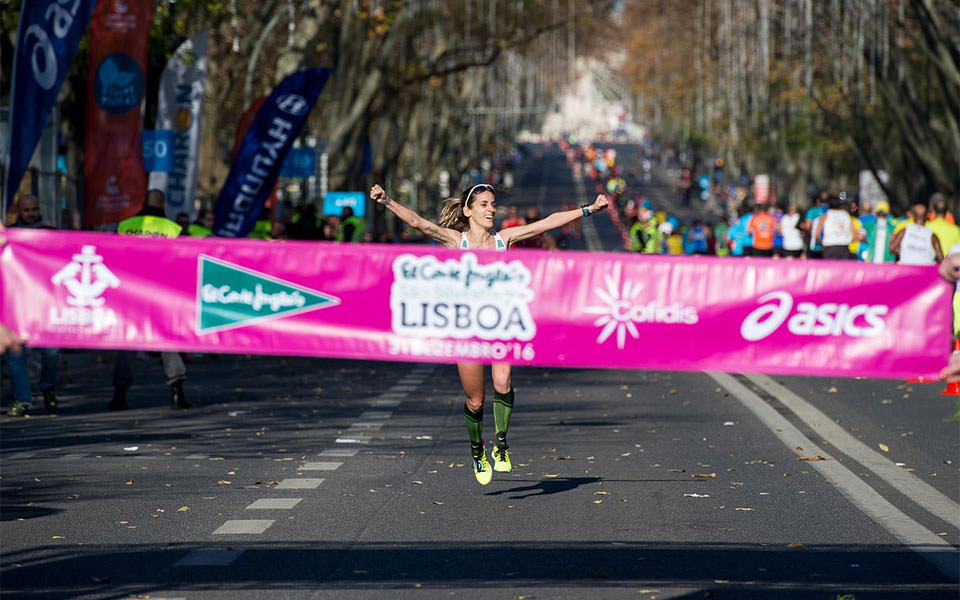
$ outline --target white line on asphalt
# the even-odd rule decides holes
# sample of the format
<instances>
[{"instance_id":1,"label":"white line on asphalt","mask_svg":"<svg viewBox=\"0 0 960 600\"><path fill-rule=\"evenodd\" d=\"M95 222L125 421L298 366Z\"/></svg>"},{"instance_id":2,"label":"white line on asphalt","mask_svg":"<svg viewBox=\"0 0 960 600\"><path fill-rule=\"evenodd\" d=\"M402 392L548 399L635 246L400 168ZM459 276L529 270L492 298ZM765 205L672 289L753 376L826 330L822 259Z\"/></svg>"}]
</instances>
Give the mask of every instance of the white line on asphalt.
<instances>
[{"instance_id":1,"label":"white line on asphalt","mask_svg":"<svg viewBox=\"0 0 960 600\"><path fill-rule=\"evenodd\" d=\"M953 546L906 515L838 461L813 461L809 465L815 469L853 504L906 545L955 581L960 580L960 563L957 552ZM728 374L720 373L706 373L737 398L792 451L798 446L803 448L803 454L827 454L810 440L788 420L759 396Z\"/></svg>"},{"instance_id":2,"label":"white line on asphalt","mask_svg":"<svg viewBox=\"0 0 960 600\"><path fill-rule=\"evenodd\" d=\"M231 549L233 550L214 548L207 549L194 549L189 552L174 564L175 567L194 566L228 566L238 557L246 551L242 549Z\"/></svg>"},{"instance_id":3,"label":"white line on asphalt","mask_svg":"<svg viewBox=\"0 0 960 600\"><path fill-rule=\"evenodd\" d=\"M7 460L18 459L27 459L36 455L32 452L22 452L11 455Z\"/></svg>"},{"instance_id":4,"label":"white line on asphalt","mask_svg":"<svg viewBox=\"0 0 960 600\"><path fill-rule=\"evenodd\" d=\"M357 449L329 449L321 452L318 456L325 457L352 457L356 455L358 451Z\"/></svg>"},{"instance_id":5,"label":"white line on asphalt","mask_svg":"<svg viewBox=\"0 0 960 600\"><path fill-rule=\"evenodd\" d=\"M408 397L408 392L387 392L382 394L377 398L392 399L400 399Z\"/></svg>"},{"instance_id":6,"label":"white line on asphalt","mask_svg":"<svg viewBox=\"0 0 960 600\"><path fill-rule=\"evenodd\" d=\"M960 528L960 505L912 473L906 471L856 438L818 409L792 391L765 375L746 375L747 378L776 398L838 450L869 469L893 487L932 514L956 527Z\"/></svg>"},{"instance_id":7,"label":"white line on asphalt","mask_svg":"<svg viewBox=\"0 0 960 600\"><path fill-rule=\"evenodd\" d=\"M325 480L321 478L289 478L281 481L274 489L316 489Z\"/></svg>"},{"instance_id":8,"label":"white line on asphalt","mask_svg":"<svg viewBox=\"0 0 960 600\"><path fill-rule=\"evenodd\" d=\"M383 427L383 423L365 422L358 422L351 424L346 433L360 433L370 431L379 431Z\"/></svg>"},{"instance_id":9,"label":"white line on asphalt","mask_svg":"<svg viewBox=\"0 0 960 600\"><path fill-rule=\"evenodd\" d=\"M274 520L267 520L251 519L249 520L228 520L223 525L213 532L214 535L235 534L260 534L267 530L274 522Z\"/></svg>"},{"instance_id":10,"label":"white line on asphalt","mask_svg":"<svg viewBox=\"0 0 960 600\"><path fill-rule=\"evenodd\" d=\"M392 411L382 411L366 410L358 417L361 419L389 419L392 415Z\"/></svg>"},{"instance_id":11,"label":"white line on asphalt","mask_svg":"<svg viewBox=\"0 0 960 600\"><path fill-rule=\"evenodd\" d=\"M398 407L401 402L400 400L386 399L377 399L372 402L372 405L376 407Z\"/></svg>"},{"instance_id":12,"label":"white line on asphalt","mask_svg":"<svg viewBox=\"0 0 960 600\"><path fill-rule=\"evenodd\" d=\"M593 251L602 251L603 249L595 225L589 218L581 219L581 227L588 250ZM575 179L576 195L586 199L587 195L585 184L582 179Z\"/></svg>"},{"instance_id":13,"label":"white line on asphalt","mask_svg":"<svg viewBox=\"0 0 960 600\"><path fill-rule=\"evenodd\" d=\"M335 443L340 444L369 444L370 440L369 438L351 437L349 438L337 438Z\"/></svg>"},{"instance_id":14,"label":"white line on asphalt","mask_svg":"<svg viewBox=\"0 0 960 600\"><path fill-rule=\"evenodd\" d=\"M246 507L245 510L282 510L291 509L299 503L303 499L299 498L270 498L266 499L261 499L257 500Z\"/></svg>"},{"instance_id":15,"label":"white line on asphalt","mask_svg":"<svg viewBox=\"0 0 960 600\"><path fill-rule=\"evenodd\" d=\"M332 471L336 470L344 464L341 462L308 462L298 468L301 471Z\"/></svg>"},{"instance_id":16,"label":"white line on asphalt","mask_svg":"<svg viewBox=\"0 0 960 600\"><path fill-rule=\"evenodd\" d=\"M201 460L206 459L210 456L203 454L192 454L186 456L185 459L194 460Z\"/></svg>"},{"instance_id":17,"label":"white line on asphalt","mask_svg":"<svg viewBox=\"0 0 960 600\"><path fill-rule=\"evenodd\" d=\"M398 380L396 384L405 385L409 385L418 386L423 383L423 377L408 376Z\"/></svg>"},{"instance_id":18,"label":"white line on asphalt","mask_svg":"<svg viewBox=\"0 0 960 600\"><path fill-rule=\"evenodd\" d=\"M415 390L417 386L413 385L398 385L391 386L390 392L411 392Z\"/></svg>"},{"instance_id":19,"label":"white line on asphalt","mask_svg":"<svg viewBox=\"0 0 960 600\"><path fill-rule=\"evenodd\" d=\"M78 460L89 456L89 453L71 453L61 457L61 460Z\"/></svg>"}]
</instances>

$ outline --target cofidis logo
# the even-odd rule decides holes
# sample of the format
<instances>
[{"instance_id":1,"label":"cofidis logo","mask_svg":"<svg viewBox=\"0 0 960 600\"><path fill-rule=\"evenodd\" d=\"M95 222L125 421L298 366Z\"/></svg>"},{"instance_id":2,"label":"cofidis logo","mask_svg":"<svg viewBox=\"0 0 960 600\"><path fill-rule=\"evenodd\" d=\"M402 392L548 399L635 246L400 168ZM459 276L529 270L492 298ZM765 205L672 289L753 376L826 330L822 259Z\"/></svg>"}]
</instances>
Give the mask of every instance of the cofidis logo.
<instances>
[{"instance_id":1,"label":"cofidis logo","mask_svg":"<svg viewBox=\"0 0 960 600\"><path fill-rule=\"evenodd\" d=\"M464 253L459 260L440 261L433 256L400 255L393 262L394 282L391 289L392 331L397 334L417 337L478 338L484 340L511 340L530 341L537 331L528 306L534 297L530 271L519 261L504 262L500 261L480 266L474 253Z\"/></svg>"},{"instance_id":2,"label":"cofidis logo","mask_svg":"<svg viewBox=\"0 0 960 600\"><path fill-rule=\"evenodd\" d=\"M748 341L758 341L766 338L776 331L786 322L788 331L794 335L807 336L826 336L873 337L882 335L887 327L883 318L889 311L889 307L885 305L830 303L818 304L810 302L798 302L794 311L794 299L787 291L773 291L759 298L760 306L752 311L743 321L740 328L741 336Z\"/></svg>"}]
</instances>

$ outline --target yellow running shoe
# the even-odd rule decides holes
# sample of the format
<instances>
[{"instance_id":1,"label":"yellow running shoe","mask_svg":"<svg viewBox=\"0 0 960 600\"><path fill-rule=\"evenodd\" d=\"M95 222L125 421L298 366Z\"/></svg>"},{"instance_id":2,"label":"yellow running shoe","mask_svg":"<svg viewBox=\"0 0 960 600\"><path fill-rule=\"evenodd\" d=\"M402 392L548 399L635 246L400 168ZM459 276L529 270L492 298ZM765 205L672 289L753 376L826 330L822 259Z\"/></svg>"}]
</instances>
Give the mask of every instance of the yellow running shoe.
<instances>
[{"instance_id":1,"label":"yellow running shoe","mask_svg":"<svg viewBox=\"0 0 960 600\"><path fill-rule=\"evenodd\" d=\"M504 441L500 446L494 444L492 451L492 455L494 462L494 470L498 472L512 472L512 464L509 457L508 448Z\"/></svg>"},{"instance_id":2,"label":"yellow running shoe","mask_svg":"<svg viewBox=\"0 0 960 600\"><path fill-rule=\"evenodd\" d=\"M473 465L475 476L480 485L488 485L492 479L492 471L485 455L485 447L481 446L481 453L479 457L474 458Z\"/></svg>"}]
</instances>

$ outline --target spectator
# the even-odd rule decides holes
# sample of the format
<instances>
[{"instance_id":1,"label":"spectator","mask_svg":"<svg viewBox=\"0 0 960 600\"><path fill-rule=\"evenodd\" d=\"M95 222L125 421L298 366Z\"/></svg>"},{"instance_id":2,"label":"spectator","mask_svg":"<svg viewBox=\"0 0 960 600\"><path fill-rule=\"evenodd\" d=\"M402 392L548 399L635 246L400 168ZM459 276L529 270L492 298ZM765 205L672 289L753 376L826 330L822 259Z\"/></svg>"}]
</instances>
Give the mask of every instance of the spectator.
<instances>
[{"instance_id":1,"label":"spectator","mask_svg":"<svg viewBox=\"0 0 960 600\"><path fill-rule=\"evenodd\" d=\"M32 408L32 395L28 372L28 354L31 348L24 348L18 351L8 350L5 354L12 390L13 402L8 412L8 416L25 416ZM49 412L55 412L59 403L55 392L59 363L59 348L37 348L41 356L41 363L39 387L44 399L44 407ZM19 198L17 219L12 227L35 229L53 229L43 222L38 199L34 194L25 194Z\"/></svg>"},{"instance_id":2,"label":"spectator","mask_svg":"<svg viewBox=\"0 0 960 600\"><path fill-rule=\"evenodd\" d=\"M807 256L814 259L822 257L822 247L819 239L814 235L818 227L820 218L827 211L826 204L828 194L824 192L815 197L813 206L806 211L802 228L809 241Z\"/></svg>"},{"instance_id":3,"label":"spectator","mask_svg":"<svg viewBox=\"0 0 960 600\"><path fill-rule=\"evenodd\" d=\"M801 257L803 252L804 246L802 234L800 228L800 214L797 206L795 202L791 202L788 207L786 214L783 215L777 226L778 231L782 238L781 256L793 259Z\"/></svg>"},{"instance_id":4,"label":"spectator","mask_svg":"<svg viewBox=\"0 0 960 600\"><path fill-rule=\"evenodd\" d=\"M861 255L862 260L875 263L891 263L896 262L896 257L890 252L889 244L898 221L889 214L889 203L885 201L879 201L875 208L875 218L863 223L865 234Z\"/></svg>"},{"instance_id":5,"label":"spectator","mask_svg":"<svg viewBox=\"0 0 960 600\"><path fill-rule=\"evenodd\" d=\"M640 212L636 221L631 228L630 233L631 244L633 250L646 254L656 254L660 252L661 243L659 231L657 222L650 209L644 208Z\"/></svg>"},{"instance_id":6,"label":"spectator","mask_svg":"<svg viewBox=\"0 0 960 600\"><path fill-rule=\"evenodd\" d=\"M324 233L324 224L321 218L317 216L316 206L311 202L298 208L292 218L287 231L290 239L301 240L322 240L326 239Z\"/></svg>"},{"instance_id":7,"label":"spectator","mask_svg":"<svg viewBox=\"0 0 960 600\"><path fill-rule=\"evenodd\" d=\"M123 234L158 237L173 238L179 236L181 229L179 225L165 217L165 198L162 191L154 189L148 191L143 209L134 217L120 222L118 226L118 233ZM183 385L186 374L186 369L181 356L176 352L160 352L167 385L171 388L171 407L176 408L188 408L192 405L186 400ZM132 364L132 353L128 351L117 351L113 375L114 395L108 406L109 410L124 410L128 408L126 393L133 381Z\"/></svg>"},{"instance_id":8,"label":"spectator","mask_svg":"<svg viewBox=\"0 0 960 600\"><path fill-rule=\"evenodd\" d=\"M181 211L176 215L175 222L181 226L181 235L188 235L188 229L190 225L189 214Z\"/></svg>"},{"instance_id":9,"label":"spectator","mask_svg":"<svg viewBox=\"0 0 960 600\"><path fill-rule=\"evenodd\" d=\"M846 196L831 195L828 200L828 210L818 219L813 239L822 245L822 258L838 260L850 258L850 245L854 239L852 218L848 210L843 209L843 202Z\"/></svg>"},{"instance_id":10,"label":"spectator","mask_svg":"<svg viewBox=\"0 0 960 600\"><path fill-rule=\"evenodd\" d=\"M708 254L709 248L707 230L700 219L695 219L692 225L687 231L684 237L684 250L685 254L704 255Z\"/></svg>"},{"instance_id":11,"label":"spectator","mask_svg":"<svg viewBox=\"0 0 960 600\"><path fill-rule=\"evenodd\" d=\"M514 204L512 204L507 207L507 216L503 221L501 225L501 229L523 225L525 224L525 220L519 216L518 207Z\"/></svg>"},{"instance_id":12,"label":"spectator","mask_svg":"<svg viewBox=\"0 0 960 600\"><path fill-rule=\"evenodd\" d=\"M206 209L202 209L198 212L196 221L187 227L187 234L193 237L213 237L212 228L214 224L214 214L212 210Z\"/></svg>"},{"instance_id":13,"label":"spectator","mask_svg":"<svg viewBox=\"0 0 960 600\"><path fill-rule=\"evenodd\" d=\"M946 205L946 201L943 195L939 193L934 193L930 200L930 214L926 226L932 229L937 238L940 245L941 249L950 249L960 241L960 228L956 225L951 223L946 219L949 214Z\"/></svg>"},{"instance_id":14,"label":"spectator","mask_svg":"<svg viewBox=\"0 0 960 600\"><path fill-rule=\"evenodd\" d=\"M557 245L553 236L546 232L544 232L529 238L514 243L514 247L531 248L549 250L557 250ZM541 219L539 210L535 207L530 207L525 210L523 218L526 224L531 224Z\"/></svg>"},{"instance_id":15,"label":"spectator","mask_svg":"<svg viewBox=\"0 0 960 600\"><path fill-rule=\"evenodd\" d=\"M349 206L344 206L343 209L339 229L336 237L337 241L341 241L358 242L362 240L365 228L361 220L354 216L353 208Z\"/></svg>"},{"instance_id":16,"label":"spectator","mask_svg":"<svg viewBox=\"0 0 960 600\"><path fill-rule=\"evenodd\" d=\"M776 220L770 213L770 206L765 203L757 206L756 211L747 223L746 232L752 236L753 240L753 256L769 257L773 256L774 240L776 233Z\"/></svg>"},{"instance_id":17,"label":"spectator","mask_svg":"<svg viewBox=\"0 0 960 600\"><path fill-rule=\"evenodd\" d=\"M933 230L923 225L926 221L926 205L920 202L916 202L912 206L910 212L911 221L893 235L890 244L890 252L898 256L898 264L923 265L937 264L943 260L943 252L938 240L934 234Z\"/></svg>"}]
</instances>

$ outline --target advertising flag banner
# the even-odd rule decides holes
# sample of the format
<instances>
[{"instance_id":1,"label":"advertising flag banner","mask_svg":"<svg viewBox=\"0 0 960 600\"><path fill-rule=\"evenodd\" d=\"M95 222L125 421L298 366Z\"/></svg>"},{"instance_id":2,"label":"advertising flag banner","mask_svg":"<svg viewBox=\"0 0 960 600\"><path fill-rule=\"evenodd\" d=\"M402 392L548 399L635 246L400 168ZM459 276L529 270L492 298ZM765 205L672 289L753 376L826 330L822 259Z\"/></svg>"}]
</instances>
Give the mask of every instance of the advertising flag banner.
<instances>
[{"instance_id":1,"label":"advertising flag banner","mask_svg":"<svg viewBox=\"0 0 960 600\"><path fill-rule=\"evenodd\" d=\"M147 179L143 161L141 137L141 107L145 86L145 75L153 2L105 1L98 4L91 20L90 55L86 113L84 226L94 226L115 223L132 216L141 208L146 190Z\"/></svg>"},{"instance_id":2,"label":"advertising flag banner","mask_svg":"<svg viewBox=\"0 0 960 600\"><path fill-rule=\"evenodd\" d=\"M78 46L90 20L96 0L78 0L68 3L51 0L23 1L13 66L10 123L16 123L10 129L10 139L3 215L12 201L29 163L71 65Z\"/></svg>"},{"instance_id":3,"label":"advertising flag banner","mask_svg":"<svg viewBox=\"0 0 960 600\"><path fill-rule=\"evenodd\" d=\"M180 212L188 213L191 223L195 217L194 201L196 196L197 172L207 66L207 52L208 32L204 30L180 45L166 65L161 76L155 130L173 130L172 169L168 172L158 171L149 173L149 188L163 190L166 198L166 215L173 221Z\"/></svg>"},{"instance_id":4,"label":"advertising flag banner","mask_svg":"<svg viewBox=\"0 0 960 600\"><path fill-rule=\"evenodd\" d=\"M739 372L877 378L934 377L948 359L952 334L952 286L940 278L935 267L831 261L792 261L646 256L630 253L456 250L423 245L327 244L212 238L136 239L114 234L14 229L0 255L0 319L35 346L271 354L423 362L508 362L519 365Z\"/></svg>"},{"instance_id":5,"label":"advertising flag banner","mask_svg":"<svg viewBox=\"0 0 960 600\"><path fill-rule=\"evenodd\" d=\"M244 237L251 231L278 176L286 156L331 73L328 68L312 68L295 73L287 77L274 89L258 111L245 135L231 166L228 176L215 205L214 234L226 237Z\"/></svg>"}]
</instances>

